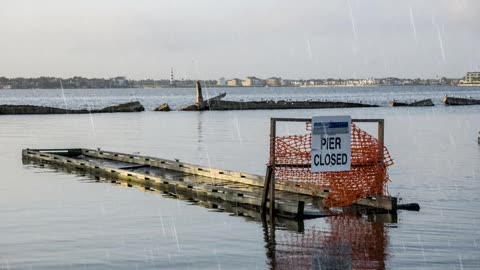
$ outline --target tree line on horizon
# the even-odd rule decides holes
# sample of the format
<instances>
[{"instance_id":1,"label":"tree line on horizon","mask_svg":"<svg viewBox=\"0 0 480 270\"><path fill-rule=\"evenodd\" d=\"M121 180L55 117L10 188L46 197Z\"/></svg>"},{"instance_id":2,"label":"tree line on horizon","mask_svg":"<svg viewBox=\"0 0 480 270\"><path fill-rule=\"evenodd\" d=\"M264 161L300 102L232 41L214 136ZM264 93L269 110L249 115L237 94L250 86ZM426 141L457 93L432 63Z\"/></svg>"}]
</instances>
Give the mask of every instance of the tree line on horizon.
<instances>
[{"instance_id":1,"label":"tree line on horizon","mask_svg":"<svg viewBox=\"0 0 480 270\"><path fill-rule=\"evenodd\" d=\"M150 88L173 87L195 87L195 80L177 80L171 81L167 79L150 79L134 80L121 76L113 78L86 78L78 76L64 79L64 78L42 76L37 78L22 78L24 77L12 78L0 77L0 89L73 89L120 88ZM451 79L444 77L437 79L404 79L392 77L387 78L369 79L373 81L375 85L457 85L460 79ZM316 79L298 80L284 79L278 78L284 82L281 86L299 86L342 85L349 85L355 82L362 81L364 79L335 79L331 78L325 79ZM209 87L224 86L219 84L220 81L214 80L202 80L203 84Z\"/></svg>"}]
</instances>

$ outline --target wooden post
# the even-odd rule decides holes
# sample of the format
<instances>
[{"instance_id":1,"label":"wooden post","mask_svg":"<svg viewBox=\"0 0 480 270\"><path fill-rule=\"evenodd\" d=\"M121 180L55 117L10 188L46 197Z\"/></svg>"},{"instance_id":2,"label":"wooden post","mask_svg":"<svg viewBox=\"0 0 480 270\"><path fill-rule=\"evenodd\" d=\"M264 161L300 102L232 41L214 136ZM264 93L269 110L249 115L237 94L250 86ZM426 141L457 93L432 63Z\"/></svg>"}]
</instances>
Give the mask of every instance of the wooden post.
<instances>
[{"instance_id":1,"label":"wooden post","mask_svg":"<svg viewBox=\"0 0 480 270\"><path fill-rule=\"evenodd\" d=\"M384 119L379 119L378 122L378 135L379 151L378 156L379 154L378 161L379 163L383 165L384 159ZM377 176L376 182L377 181L379 183L383 182L385 177L386 177L386 174L385 174ZM384 192L382 187L382 193ZM377 194L380 195L382 194Z\"/></svg>"},{"instance_id":2,"label":"wooden post","mask_svg":"<svg viewBox=\"0 0 480 270\"><path fill-rule=\"evenodd\" d=\"M269 163L267 167L264 183L264 188L262 196L262 203L261 207L262 213L262 218L266 218L267 208L267 200L269 203L269 212L270 220L273 220L274 216L275 206L275 179L274 175L275 171L275 149L276 127L276 120L271 118L270 129L270 140L269 159Z\"/></svg>"},{"instance_id":3,"label":"wooden post","mask_svg":"<svg viewBox=\"0 0 480 270\"><path fill-rule=\"evenodd\" d=\"M202 104L204 102L202 90L201 86L200 81L196 81L196 103L198 104Z\"/></svg>"},{"instance_id":4,"label":"wooden post","mask_svg":"<svg viewBox=\"0 0 480 270\"><path fill-rule=\"evenodd\" d=\"M196 81L196 101L195 105L196 105L198 111L202 111L206 109L207 109L207 102L204 101L203 97L202 88L200 82L201 81Z\"/></svg>"},{"instance_id":5,"label":"wooden post","mask_svg":"<svg viewBox=\"0 0 480 270\"><path fill-rule=\"evenodd\" d=\"M276 156L275 158L276 148L275 150L276 144L276 121L275 119L271 119L270 128L270 159L269 164L271 168L270 190L270 203L269 207L270 213L269 212L271 221L272 220L274 219L275 207L275 162Z\"/></svg>"},{"instance_id":6,"label":"wooden post","mask_svg":"<svg viewBox=\"0 0 480 270\"><path fill-rule=\"evenodd\" d=\"M384 145L384 121L383 119L379 119L378 122L378 134L379 150L380 148L379 154L381 159L383 159Z\"/></svg>"},{"instance_id":7,"label":"wooden post","mask_svg":"<svg viewBox=\"0 0 480 270\"><path fill-rule=\"evenodd\" d=\"M298 201L297 209L297 213L296 217L298 220L302 220L303 218L305 202L303 201Z\"/></svg>"},{"instance_id":8,"label":"wooden post","mask_svg":"<svg viewBox=\"0 0 480 270\"><path fill-rule=\"evenodd\" d=\"M275 209L275 182L274 169L272 169L272 173L270 183L270 198L269 209L270 211L269 214L272 221L274 219Z\"/></svg>"},{"instance_id":9,"label":"wooden post","mask_svg":"<svg viewBox=\"0 0 480 270\"><path fill-rule=\"evenodd\" d=\"M268 165L267 166L264 183L264 187L262 195L261 212L262 219L264 219L266 218L267 210L267 204L269 191L271 179L272 172L271 167L272 166Z\"/></svg>"}]
</instances>

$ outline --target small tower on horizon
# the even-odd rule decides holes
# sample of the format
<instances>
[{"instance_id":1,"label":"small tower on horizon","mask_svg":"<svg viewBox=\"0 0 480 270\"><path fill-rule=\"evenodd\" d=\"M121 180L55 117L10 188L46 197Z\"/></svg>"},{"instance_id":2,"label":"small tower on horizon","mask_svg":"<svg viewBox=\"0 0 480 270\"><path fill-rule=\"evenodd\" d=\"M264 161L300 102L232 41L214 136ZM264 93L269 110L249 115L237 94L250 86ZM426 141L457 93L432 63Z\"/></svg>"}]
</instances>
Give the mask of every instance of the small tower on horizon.
<instances>
[{"instance_id":1,"label":"small tower on horizon","mask_svg":"<svg viewBox=\"0 0 480 270\"><path fill-rule=\"evenodd\" d=\"M171 68L170 77L170 85L173 86L175 85L174 82L173 67Z\"/></svg>"}]
</instances>

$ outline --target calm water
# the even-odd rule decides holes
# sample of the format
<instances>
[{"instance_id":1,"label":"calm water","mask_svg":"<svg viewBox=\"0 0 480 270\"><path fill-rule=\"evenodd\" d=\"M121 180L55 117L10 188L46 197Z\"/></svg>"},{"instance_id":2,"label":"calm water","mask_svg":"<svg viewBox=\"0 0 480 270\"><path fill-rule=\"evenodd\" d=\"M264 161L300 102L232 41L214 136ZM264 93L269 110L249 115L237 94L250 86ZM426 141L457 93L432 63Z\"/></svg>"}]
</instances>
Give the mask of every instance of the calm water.
<instances>
[{"instance_id":1,"label":"calm water","mask_svg":"<svg viewBox=\"0 0 480 270\"><path fill-rule=\"evenodd\" d=\"M437 104L441 104L443 96L447 94L452 96L480 98L480 87L459 87L441 86L429 87L354 87L316 88L214 88L203 87L205 99L227 91L227 100L299 100L327 100L361 102L386 106L392 98L401 101L412 101L430 98ZM58 89L46 90L42 89L20 90L6 90L0 91L0 104L25 104L51 106L74 109L87 108L100 108L111 105L138 100L147 108L151 110L166 102L174 109L179 109L193 103L195 99L195 89L170 89L89 89L67 90Z\"/></svg>"},{"instance_id":2,"label":"calm water","mask_svg":"<svg viewBox=\"0 0 480 270\"><path fill-rule=\"evenodd\" d=\"M480 269L480 147L477 143L480 129L480 106L446 107L439 104L443 95L480 97L480 88L429 87L407 88L379 88L227 89L230 100L275 99L313 99L348 100L386 105L391 98L413 100L431 97L438 105L432 108L376 108L309 110L202 112L149 112L124 114L0 116L0 166L2 173L0 188L0 269L266 269L273 265L278 269L335 263L341 269ZM253 173L262 174L267 158L269 117L304 117L348 114L355 118L386 118L386 143L396 163L390 170L389 192L400 197L406 202L418 202L422 208L420 212L400 211L397 224L385 224L370 222L367 217L347 217L325 218L305 221L303 233L279 225L274 235L265 234L261 223L225 212L221 213L184 201L109 184L92 182L89 178L21 164L21 148L36 148L95 147L122 152L132 152ZM194 89L145 90L141 89L119 90L36 90L18 90L0 91L0 104L28 104L71 107L99 107L139 99L149 110L167 101L176 109L194 100ZM211 96L222 89L206 89ZM374 132L373 126L364 125L365 130Z\"/></svg>"}]
</instances>

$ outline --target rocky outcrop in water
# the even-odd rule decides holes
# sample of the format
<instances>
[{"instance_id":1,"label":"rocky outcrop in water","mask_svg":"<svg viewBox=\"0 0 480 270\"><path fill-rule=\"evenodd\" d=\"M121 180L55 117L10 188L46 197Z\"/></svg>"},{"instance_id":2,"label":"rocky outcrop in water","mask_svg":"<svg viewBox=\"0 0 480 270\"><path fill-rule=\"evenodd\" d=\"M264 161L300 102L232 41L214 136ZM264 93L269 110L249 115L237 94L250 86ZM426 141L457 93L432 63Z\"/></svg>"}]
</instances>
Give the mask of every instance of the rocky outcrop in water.
<instances>
[{"instance_id":1,"label":"rocky outcrop in water","mask_svg":"<svg viewBox=\"0 0 480 270\"><path fill-rule=\"evenodd\" d=\"M155 111L171 111L171 109L168 104L169 103L165 103L161 105L154 110Z\"/></svg>"},{"instance_id":2,"label":"rocky outcrop in water","mask_svg":"<svg viewBox=\"0 0 480 270\"><path fill-rule=\"evenodd\" d=\"M66 109L51 107L40 106L30 105L0 105L0 114L76 114L99 113L103 113L126 112L140 112L146 110L139 101L135 101L107 107L102 109L96 110L92 110L82 109L78 110Z\"/></svg>"}]
</instances>

